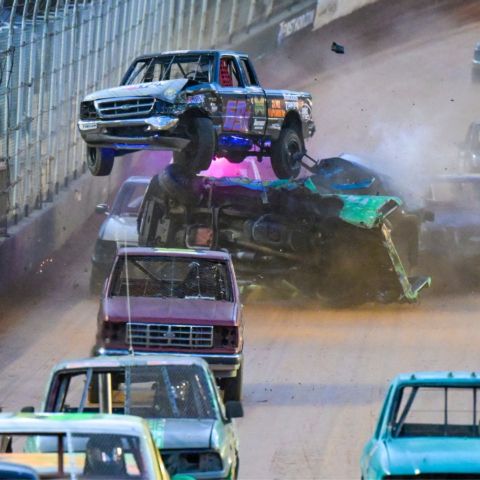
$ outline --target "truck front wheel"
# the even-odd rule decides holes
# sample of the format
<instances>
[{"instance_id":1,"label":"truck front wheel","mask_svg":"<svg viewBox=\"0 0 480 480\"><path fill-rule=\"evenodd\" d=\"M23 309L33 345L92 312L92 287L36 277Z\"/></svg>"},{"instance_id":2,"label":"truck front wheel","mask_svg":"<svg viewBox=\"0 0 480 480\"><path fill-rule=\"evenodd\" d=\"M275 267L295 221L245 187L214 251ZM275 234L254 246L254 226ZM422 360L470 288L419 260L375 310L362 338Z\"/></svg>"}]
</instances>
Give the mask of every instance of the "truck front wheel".
<instances>
[{"instance_id":1,"label":"truck front wheel","mask_svg":"<svg viewBox=\"0 0 480 480\"><path fill-rule=\"evenodd\" d=\"M187 172L196 173L208 169L210 165L215 152L215 134L212 120L204 117L189 117L181 122L180 126L183 127L190 142L186 148L179 152L173 152L174 163L182 166Z\"/></svg>"},{"instance_id":2,"label":"truck front wheel","mask_svg":"<svg viewBox=\"0 0 480 480\"><path fill-rule=\"evenodd\" d=\"M271 162L272 168L277 177L283 179L293 178L297 177L300 172L301 166L301 162L294 157L301 157L295 154L303 151L303 142L301 137L297 130L291 127L284 127L281 131L278 139L272 142L271 151Z\"/></svg>"},{"instance_id":3,"label":"truck front wheel","mask_svg":"<svg viewBox=\"0 0 480 480\"><path fill-rule=\"evenodd\" d=\"M102 148L87 147L87 165L92 175L97 176L107 176L110 174L113 167L114 159L114 153L112 149Z\"/></svg>"}]
</instances>

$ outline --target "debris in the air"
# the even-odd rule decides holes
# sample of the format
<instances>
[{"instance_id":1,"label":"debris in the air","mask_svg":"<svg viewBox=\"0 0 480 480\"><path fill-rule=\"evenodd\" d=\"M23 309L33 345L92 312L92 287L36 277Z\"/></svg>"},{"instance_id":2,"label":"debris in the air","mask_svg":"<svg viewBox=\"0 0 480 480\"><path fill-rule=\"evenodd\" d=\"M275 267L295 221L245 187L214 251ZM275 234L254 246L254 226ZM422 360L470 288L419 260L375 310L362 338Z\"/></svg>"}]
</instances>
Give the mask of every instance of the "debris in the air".
<instances>
[{"instance_id":1,"label":"debris in the air","mask_svg":"<svg viewBox=\"0 0 480 480\"><path fill-rule=\"evenodd\" d=\"M345 52L345 50L343 46L339 44L335 43L337 42L332 42L331 49L334 52L338 54L344 54Z\"/></svg>"}]
</instances>

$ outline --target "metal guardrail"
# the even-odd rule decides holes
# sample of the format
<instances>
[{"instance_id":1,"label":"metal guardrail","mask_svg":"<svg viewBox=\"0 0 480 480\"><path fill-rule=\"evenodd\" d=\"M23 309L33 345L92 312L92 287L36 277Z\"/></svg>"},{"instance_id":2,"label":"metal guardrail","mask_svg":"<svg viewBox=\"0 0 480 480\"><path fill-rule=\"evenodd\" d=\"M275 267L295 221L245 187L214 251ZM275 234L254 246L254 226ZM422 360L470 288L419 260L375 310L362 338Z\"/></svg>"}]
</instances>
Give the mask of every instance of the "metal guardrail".
<instances>
[{"instance_id":1,"label":"metal guardrail","mask_svg":"<svg viewBox=\"0 0 480 480\"><path fill-rule=\"evenodd\" d=\"M0 193L6 190L0 210L0 236L5 229L2 225L12 224L52 201L62 187L67 187L70 181L85 171L85 147L78 134L76 124L79 102L86 93L118 84L122 74L136 55L156 51L193 48L204 48L229 44L234 36L280 15L300 2L293 0L0 0L0 159L7 160L9 171L4 187L0 186Z\"/></svg>"}]
</instances>

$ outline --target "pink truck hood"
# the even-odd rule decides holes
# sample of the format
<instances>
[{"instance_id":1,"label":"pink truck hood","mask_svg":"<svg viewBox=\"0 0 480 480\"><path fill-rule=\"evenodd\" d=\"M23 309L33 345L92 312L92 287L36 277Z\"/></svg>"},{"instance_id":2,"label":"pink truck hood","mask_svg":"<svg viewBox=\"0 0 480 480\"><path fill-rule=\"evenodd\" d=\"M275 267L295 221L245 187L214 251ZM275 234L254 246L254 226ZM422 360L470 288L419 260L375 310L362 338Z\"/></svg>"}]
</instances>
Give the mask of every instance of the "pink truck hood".
<instances>
[{"instance_id":1,"label":"pink truck hood","mask_svg":"<svg viewBox=\"0 0 480 480\"><path fill-rule=\"evenodd\" d=\"M194 299L161 298L155 297L130 297L131 320L135 322L156 323L160 324L165 323L204 325L214 325L233 326L239 324L239 312L238 305L234 302ZM127 297L107 297L102 300L103 313L111 322L128 322L127 303Z\"/></svg>"}]
</instances>

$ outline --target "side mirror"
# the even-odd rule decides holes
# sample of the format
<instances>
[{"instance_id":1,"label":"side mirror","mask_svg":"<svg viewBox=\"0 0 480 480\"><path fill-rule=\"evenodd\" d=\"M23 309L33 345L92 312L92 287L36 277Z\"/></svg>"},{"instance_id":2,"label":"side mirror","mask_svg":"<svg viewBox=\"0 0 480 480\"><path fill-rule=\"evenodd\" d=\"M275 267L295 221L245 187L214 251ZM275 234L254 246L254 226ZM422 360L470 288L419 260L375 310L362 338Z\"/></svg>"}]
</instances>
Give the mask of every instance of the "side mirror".
<instances>
[{"instance_id":1,"label":"side mirror","mask_svg":"<svg viewBox=\"0 0 480 480\"><path fill-rule=\"evenodd\" d=\"M242 403L239 401L228 401L225 403L226 413L227 419L240 418L242 418L244 415Z\"/></svg>"},{"instance_id":2,"label":"side mirror","mask_svg":"<svg viewBox=\"0 0 480 480\"><path fill-rule=\"evenodd\" d=\"M21 409L21 413L34 413L35 411L34 407L32 406L26 406Z\"/></svg>"},{"instance_id":3,"label":"side mirror","mask_svg":"<svg viewBox=\"0 0 480 480\"><path fill-rule=\"evenodd\" d=\"M95 213L107 215L109 212L109 208L107 204L98 204L95 209Z\"/></svg>"}]
</instances>

